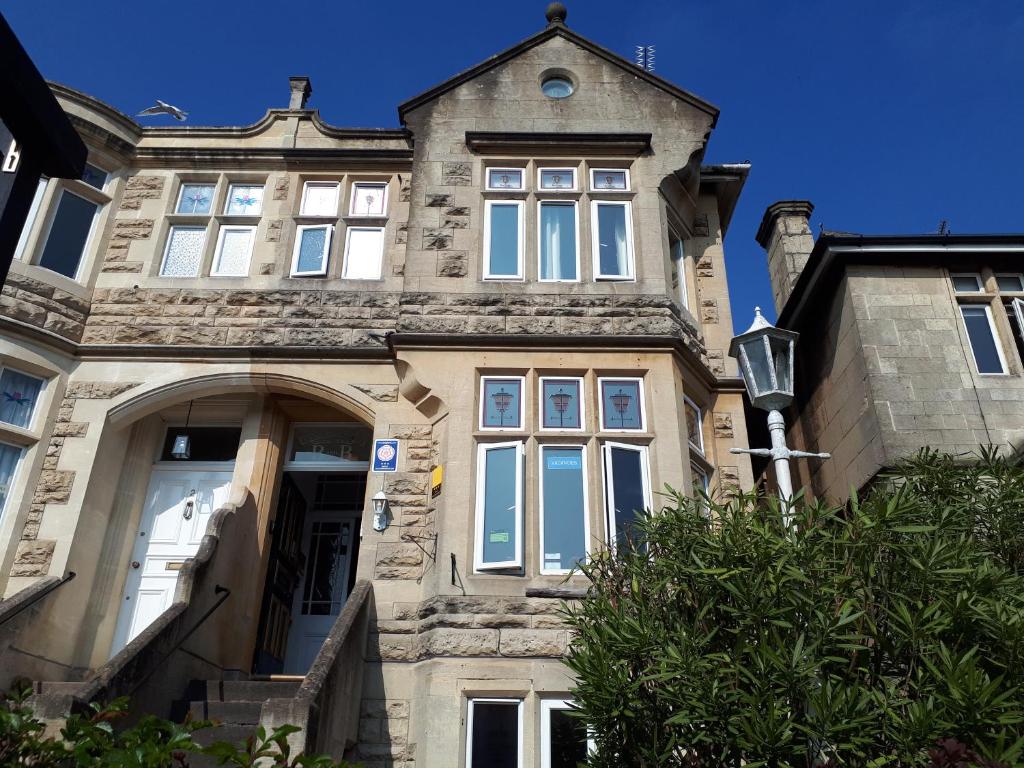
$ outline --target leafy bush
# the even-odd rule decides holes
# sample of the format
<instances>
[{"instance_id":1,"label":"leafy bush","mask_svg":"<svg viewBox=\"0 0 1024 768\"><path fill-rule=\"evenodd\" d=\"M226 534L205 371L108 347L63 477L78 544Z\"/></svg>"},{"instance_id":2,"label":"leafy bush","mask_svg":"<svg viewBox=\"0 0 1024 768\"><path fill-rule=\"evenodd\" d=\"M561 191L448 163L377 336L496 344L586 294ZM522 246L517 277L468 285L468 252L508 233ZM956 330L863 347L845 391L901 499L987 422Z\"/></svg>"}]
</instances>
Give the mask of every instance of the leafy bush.
<instances>
[{"instance_id":1,"label":"leafy bush","mask_svg":"<svg viewBox=\"0 0 1024 768\"><path fill-rule=\"evenodd\" d=\"M579 680L575 699L596 740L591 766L771 766L1000 766L1021 764L1024 733L1024 469L989 452L970 465L926 451L842 509L797 498L793 508L795 527L784 531L778 501L754 494L720 502L672 495L665 509L644 519L634 540L584 566L592 597L565 611L575 634L567 662Z\"/></svg>"},{"instance_id":2,"label":"leafy bush","mask_svg":"<svg viewBox=\"0 0 1024 768\"><path fill-rule=\"evenodd\" d=\"M212 756L222 765L250 768L258 765L263 768L345 768L351 764L334 761L328 756L291 755L287 737L300 729L294 726L278 727L269 736L261 726L242 747L222 741L206 747L199 746L193 739L194 731L215 726L212 722L187 720L181 725L150 716L143 717L134 727L116 730L113 723L127 714L127 699L120 699L107 706L92 705L92 712L87 716L77 714L70 716L60 738L45 737L43 723L35 719L25 703L25 691L7 695L0 705L0 767L29 766L43 768L188 768L191 758L199 754Z\"/></svg>"}]
</instances>

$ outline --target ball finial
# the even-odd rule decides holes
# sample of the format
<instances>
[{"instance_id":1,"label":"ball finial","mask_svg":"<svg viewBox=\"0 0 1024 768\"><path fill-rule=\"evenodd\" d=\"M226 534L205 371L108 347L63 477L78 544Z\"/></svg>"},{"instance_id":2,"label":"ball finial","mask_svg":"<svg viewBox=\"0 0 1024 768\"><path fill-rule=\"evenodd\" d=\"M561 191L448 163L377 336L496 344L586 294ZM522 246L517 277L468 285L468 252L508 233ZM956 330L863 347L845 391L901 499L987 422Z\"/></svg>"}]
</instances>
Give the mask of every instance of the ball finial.
<instances>
[{"instance_id":1,"label":"ball finial","mask_svg":"<svg viewBox=\"0 0 1024 768\"><path fill-rule=\"evenodd\" d=\"M567 12L566 6L560 2L553 2L548 5L545 16L550 24L561 23L565 23Z\"/></svg>"}]
</instances>

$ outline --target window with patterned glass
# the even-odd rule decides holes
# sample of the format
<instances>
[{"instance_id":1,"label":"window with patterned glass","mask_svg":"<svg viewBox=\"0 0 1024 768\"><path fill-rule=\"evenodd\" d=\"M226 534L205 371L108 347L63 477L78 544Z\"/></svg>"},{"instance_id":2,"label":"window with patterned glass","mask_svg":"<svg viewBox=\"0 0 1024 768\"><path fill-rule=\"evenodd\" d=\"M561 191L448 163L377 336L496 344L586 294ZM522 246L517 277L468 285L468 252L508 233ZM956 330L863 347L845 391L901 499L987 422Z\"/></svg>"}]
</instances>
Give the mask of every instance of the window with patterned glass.
<instances>
[{"instance_id":1,"label":"window with patterned glass","mask_svg":"<svg viewBox=\"0 0 1024 768\"><path fill-rule=\"evenodd\" d=\"M305 182L300 210L300 215L307 216L338 216L338 208L340 184L336 182Z\"/></svg>"},{"instance_id":2,"label":"window with patterned glass","mask_svg":"<svg viewBox=\"0 0 1024 768\"><path fill-rule=\"evenodd\" d=\"M181 187L175 213L180 214L205 215L211 213L215 184L195 183L184 183Z\"/></svg>"},{"instance_id":3,"label":"window with patterned glass","mask_svg":"<svg viewBox=\"0 0 1024 768\"><path fill-rule=\"evenodd\" d=\"M485 376L481 378L480 401L480 428L486 430L522 430L524 422L524 409L523 392L525 379L521 377L509 377Z\"/></svg>"},{"instance_id":4,"label":"window with patterned glass","mask_svg":"<svg viewBox=\"0 0 1024 768\"><path fill-rule=\"evenodd\" d=\"M688 441L691 447L703 454L704 450L704 445L702 427L702 411L693 401L688 398L684 398L684 410L686 421Z\"/></svg>"},{"instance_id":5,"label":"window with patterned glass","mask_svg":"<svg viewBox=\"0 0 1024 768\"><path fill-rule=\"evenodd\" d=\"M539 170L539 189L547 191L572 191L576 189L576 169L572 168L543 168Z\"/></svg>"},{"instance_id":6,"label":"window with patterned glass","mask_svg":"<svg viewBox=\"0 0 1024 768\"><path fill-rule=\"evenodd\" d=\"M599 399L601 428L605 431L643 431L645 426L643 390L642 380L637 378L599 378L600 401Z\"/></svg>"},{"instance_id":7,"label":"window with patterned glass","mask_svg":"<svg viewBox=\"0 0 1024 768\"><path fill-rule=\"evenodd\" d=\"M346 279L369 279L376 280L381 278L384 240L384 229L379 227L347 227L342 277Z\"/></svg>"},{"instance_id":8,"label":"window with patterned glass","mask_svg":"<svg viewBox=\"0 0 1024 768\"><path fill-rule=\"evenodd\" d=\"M374 216L381 217L386 215L387 191L387 185L382 183L355 182L352 187L352 198L350 208L350 216Z\"/></svg>"},{"instance_id":9,"label":"window with patterned glass","mask_svg":"<svg viewBox=\"0 0 1024 768\"><path fill-rule=\"evenodd\" d=\"M20 428L31 429L34 412L44 385L43 379L6 367L0 371L0 421Z\"/></svg>"},{"instance_id":10,"label":"window with patterned glass","mask_svg":"<svg viewBox=\"0 0 1024 768\"><path fill-rule=\"evenodd\" d=\"M595 191L629 191L629 175L628 170L622 169L591 169L591 189Z\"/></svg>"},{"instance_id":11,"label":"window with patterned glass","mask_svg":"<svg viewBox=\"0 0 1024 768\"><path fill-rule=\"evenodd\" d=\"M524 170L521 168L488 168L487 173L487 190L496 190L521 191L524 189Z\"/></svg>"},{"instance_id":12,"label":"window with patterned glass","mask_svg":"<svg viewBox=\"0 0 1024 768\"><path fill-rule=\"evenodd\" d=\"M299 225L297 229L291 269L291 276L319 276L326 275L331 241L334 227L330 225Z\"/></svg>"},{"instance_id":13,"label":"window with patterned glass","mask_svg":"<svg viewBox=\"0 0 1024 768\"><path fill-rule=\"evenodd\" d=\"M582 379L577 377L541 377L540 382L540 394L541 428L545 430L564 430L577 431L583 429Z\"/></svg>"},{"instance_id":14,"label":"window with patterned glass","mask_svg":"<svg viewBox=\"0 0 1024 768\"><path fill-rule=\"evenodd\" d=\"M160 271L160 276L173 277L194 277L198 276L202 260L206 233L205 227L199 226L172 226L169 232Z\"/></svg>"},{"instance_id":15,"label":"window with patterned glass","mask_svg":"<svg viewBox=\"0 0 1024 768\"><path fill-rule=\"evenodd\" d=\"M221 226L211 272L212 276L248 276L256 228L252 226Z\"/></svg>"},{"instance_id":16,"label":"window with patterned glass","mask_svg":"<svg viewBox=\"0 0 1024 768\"><path fill-rule=\"evenodd\" d=\"M225 215L256 216L261 214L264 191L264 186L260 184L230 184L225 209Z\"/></svg>"},{"instance_id":17,"label":"window with patterned glass","mask_svg":"<svg viewBox=\"0 0 1024 768\"><path fill-rule=\"evenodd\" d=\"M11 491L22 454L23 449L17 446L0 442L0 515L3 514Z\"/></svg>"}]
</instances>

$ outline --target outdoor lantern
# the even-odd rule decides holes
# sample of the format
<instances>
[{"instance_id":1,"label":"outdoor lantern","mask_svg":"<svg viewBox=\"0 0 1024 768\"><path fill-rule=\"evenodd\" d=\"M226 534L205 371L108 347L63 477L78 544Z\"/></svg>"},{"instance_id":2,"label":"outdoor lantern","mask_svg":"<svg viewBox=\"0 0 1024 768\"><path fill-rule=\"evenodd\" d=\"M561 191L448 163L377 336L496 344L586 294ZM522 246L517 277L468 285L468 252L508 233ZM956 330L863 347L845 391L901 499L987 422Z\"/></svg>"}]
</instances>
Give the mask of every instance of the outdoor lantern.
<instances>
[{"instance_id":1,"label":"outdoor lantern","mask_svg":"<svg viewBox=\"0 0 1024 768\"><path fill-rule=\"evenodd\" d=\"M187 433L190 417L192 405L192 401L190 400L185 422L184 432L175 436L171 452L171 456L175 459L180 460L186 460L190 458L190 438Z\"/></svg>"},{"instance_id":2,"label":"outdoor lantern","mask_svg":"<svg viewBox=\"0 0 1024 768\"><path fill-rule=\"evenodd\" d=\"M740 371L752 404L761 410L776 411L786 407L793 399L794 346L799 334L792 331L776 328L763 317L758 306L755 310L755 320L747 331L733 338L730 345L729 355L739 361Z\"/></svg>"},{"instance_id":3,"label":"outdoor lantern","mask_svg":"<svg viewBox=\"0 0 1024 768\"><path fill-rule=\"evenodd\" d=\"M387 498L382 490L376 493L372 498L373 512L373 527L375 531L382 532L388 527L389 505Z\"/></svg>"}]
</instances>

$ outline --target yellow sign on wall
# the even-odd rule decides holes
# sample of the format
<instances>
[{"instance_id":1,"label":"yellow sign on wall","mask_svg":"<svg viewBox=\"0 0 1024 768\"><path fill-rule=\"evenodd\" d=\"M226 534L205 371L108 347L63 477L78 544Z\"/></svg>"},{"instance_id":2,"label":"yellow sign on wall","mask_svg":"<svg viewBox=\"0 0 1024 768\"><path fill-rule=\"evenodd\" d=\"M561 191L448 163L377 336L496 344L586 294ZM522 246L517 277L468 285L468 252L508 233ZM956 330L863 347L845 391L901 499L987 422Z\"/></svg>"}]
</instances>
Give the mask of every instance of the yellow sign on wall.
<instances>
[{"instance_id":1,"label":"yellow sign on wall","mask_svg":"<svg viewBox=\"0 0 1024 768\"><path fill-rule=\"evenodd\" d=\"M433 468L431 472L431 495L433 499L440 495L443 482L443 465L438 465Z\"/></svg>"}]
</instances>

